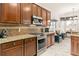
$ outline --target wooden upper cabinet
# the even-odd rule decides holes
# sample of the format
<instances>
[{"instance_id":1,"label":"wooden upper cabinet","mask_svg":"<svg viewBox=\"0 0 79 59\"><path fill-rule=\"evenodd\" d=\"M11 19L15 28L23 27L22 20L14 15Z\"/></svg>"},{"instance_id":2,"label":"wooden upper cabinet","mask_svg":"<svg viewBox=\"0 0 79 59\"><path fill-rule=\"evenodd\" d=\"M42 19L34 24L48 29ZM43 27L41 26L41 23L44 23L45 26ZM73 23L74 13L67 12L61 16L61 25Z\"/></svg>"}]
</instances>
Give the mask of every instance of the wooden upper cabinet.
<instances>
[{"instance_id":1,"label":"wooden upper cabinet","mask_svg":"<svg viewBox=\"0 0 79 59\"><path fill-rule=\"evenodd\" d=\"M47 18L47 26L48 24L48 20L51 20L51 12L47 11L47 16L46 14Z\"/></svg>"},{"instance_id":2,"label":"wooden upper cabinet","mask_svg":"<svg viewBox=\"0 0 79 59\"><path fill-rule=\"evenodd\" d=\"M37 16L38 13L37 12L38 6L37 5L33 3L32 6L32 15Z\"/></svg>"},{"instance_id":3,"label":"wooden upper cabinet","mask_svg":"<svg viewBox=\"0 0 79 59\"><path fill-rule=\"evenodd\" d=\"M0 22L2 18L2 4L0 2Z\"/></svg>"},{"instance_id":4,"label":"wooden upper cabinet","mask_svg":"<svg viewBox=\"0 0 79 59\"><path fill-rule=\"evenodd\" d=\"M20 4L14 3L6 3L2 5L2 10L3 8L2 13L2 17L1 22L6 23L17 23L15 24L20 23Z\"/></svg>"},{"instance_id":5,"label":"wooden upper cabinet","mask_svg":"<svg viewBox=\"0 0 79 59\"><path fill-rule=\"evenodd\" d=\"M22 4L21 5L21 20L23 21L20 21L24 24L31 24L32 13L31 15L32 12L30 11L32 11L31 6L32 8L32 4L30 3L24 3Z\"/></svg>"},{"instance_id":6,"label":"wooden upper cabinet","mask_svg":"<svg viewBox=\"0 0 79 59\"><path fill-rule=\"evenodd\" d=\"M0 23L14 24L31 24L32 22L32 16L35 15L33 16L38 16L43 18L43 22L44 26L47 26L47 21L50 19L51 15L50 17L50 12L47 12L47 10L41 7L36 4L32 3L5 3L1 4L0 2Z\"/></svg>"},{"instance_id":7,"label":"wooden upper cabinet","mask_svg":"<svg viewBox=\"0 0 79 59\"><path fill-rule=\"evenodd\" d=\"M42 17L42 9L39 5L37 11L39 17Z\"/></svg>"},{"instance_id":8,"label":"wooden upper cabinet","mask_svg":"<svg viewBox=\"0 0 79 59\"><path fill-rule=\"evenodd\" d=\"M42 12L43 24L45 26L47 25L47 21L46 18L47 20L46 15L46 10L44 9L42 9Z\"/></svg>"}]
</instances>

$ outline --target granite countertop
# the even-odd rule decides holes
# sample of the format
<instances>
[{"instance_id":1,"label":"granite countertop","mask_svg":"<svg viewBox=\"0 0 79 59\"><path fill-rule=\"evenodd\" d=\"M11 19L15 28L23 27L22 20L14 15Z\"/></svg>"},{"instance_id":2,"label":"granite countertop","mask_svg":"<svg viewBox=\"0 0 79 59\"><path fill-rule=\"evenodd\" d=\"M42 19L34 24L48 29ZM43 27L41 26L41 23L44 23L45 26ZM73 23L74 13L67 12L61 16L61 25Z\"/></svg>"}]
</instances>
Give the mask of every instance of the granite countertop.
<instances>
[{"instance_id":1,"label":"granite countertop","mask_svg":"<svg viewBox=\"0 0 79 59\"><path fill-rule=\"evenodd\" d=\"M56 33L54 32L45 32L44 34L47 35Z\"/></svg>"},{"instance_id":2,"label":"granite countertop","mask_svg":"<svg viewBox=\"0 0 79 59\"><path fill-rule=\"evenodd\" d=\"M79 34L71 34L71 36L75 36L79 37Z\"/></svg>"},{"instance_id":3,"label":"granite countertop","mask_svg":"<svg viewBox=\"0 0 79 59\"><path fill-rule=\"evenodd\" d=\"M0 44L8 42L13 41L24 39L35 37L37 37L35 35L25 34L26 35L21 35L13 36L5 38L0 38Z\"/></svg>"},{"instance_id":4,"label":"granite countertop","mask_svg":"<svg viewBox=\"0 0 79 59\"><path fill-rule=\"evenodd\" d=\"M26 35L21 35L13 36L5 38L0 38L0 44L13 41L24 39L35 37L37 37L35 35L25 34ZM53 34L55 33L53 32L45 32L44 34L46 35Z\"/></svg>"}]
</instances>

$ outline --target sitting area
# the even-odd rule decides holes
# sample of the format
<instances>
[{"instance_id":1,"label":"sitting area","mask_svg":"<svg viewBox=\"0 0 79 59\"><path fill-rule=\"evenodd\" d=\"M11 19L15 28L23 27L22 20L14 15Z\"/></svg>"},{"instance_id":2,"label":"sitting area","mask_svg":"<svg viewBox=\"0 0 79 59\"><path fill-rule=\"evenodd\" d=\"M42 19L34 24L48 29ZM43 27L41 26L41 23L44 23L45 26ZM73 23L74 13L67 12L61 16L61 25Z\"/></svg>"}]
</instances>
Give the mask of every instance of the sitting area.
<instances>
[{"instance_id":1,"label":"sitting area","mask_svg":"<svg viewBox=\"0 0 79 59\"><path fill-rule=\"evenodd\" d=\"M65 36L65 33L61 33L58 31L56 31L55 38L55 42L59 43L60 42L63 40L64 40Z\"/></svg>"}]
</instances>

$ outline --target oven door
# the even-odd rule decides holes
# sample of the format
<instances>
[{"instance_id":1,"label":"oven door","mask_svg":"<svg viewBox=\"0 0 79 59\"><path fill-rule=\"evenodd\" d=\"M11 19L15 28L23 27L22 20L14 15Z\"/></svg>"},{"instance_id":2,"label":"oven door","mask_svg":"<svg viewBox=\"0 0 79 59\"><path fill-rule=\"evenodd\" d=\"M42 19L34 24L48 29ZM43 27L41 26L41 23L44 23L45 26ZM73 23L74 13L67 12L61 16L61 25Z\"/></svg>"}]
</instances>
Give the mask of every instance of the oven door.
<instances>
[{"instance_id":1,"label":"oven door","mask_svg":"<svg viewBox=\"0 0 79 59\"><path fill-rule=\"evenodd\" d=\"M46 45L46 43L45 38L42 38L38 40L38 50L39 50L43 49Z\"/></svg>"}]
</instances>

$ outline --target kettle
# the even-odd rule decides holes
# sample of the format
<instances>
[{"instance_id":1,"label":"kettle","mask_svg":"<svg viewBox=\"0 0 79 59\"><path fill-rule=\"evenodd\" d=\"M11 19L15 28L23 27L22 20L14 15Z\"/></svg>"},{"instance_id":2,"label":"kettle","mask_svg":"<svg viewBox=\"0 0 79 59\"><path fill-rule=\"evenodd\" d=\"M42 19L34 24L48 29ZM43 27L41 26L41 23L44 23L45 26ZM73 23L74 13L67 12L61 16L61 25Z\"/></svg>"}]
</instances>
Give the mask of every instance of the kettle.
<instances>
[{"instance_id":1,"label":"kettle","mask_svg":"<svg viewBox=\"0 0 79 59\"><path fill-rule=\"evenodd\" d=\"M7 30L6 29L2 29L2 31L0 33L0 38L4 38L7 37Z\"/></svg>"}]
</instances>

